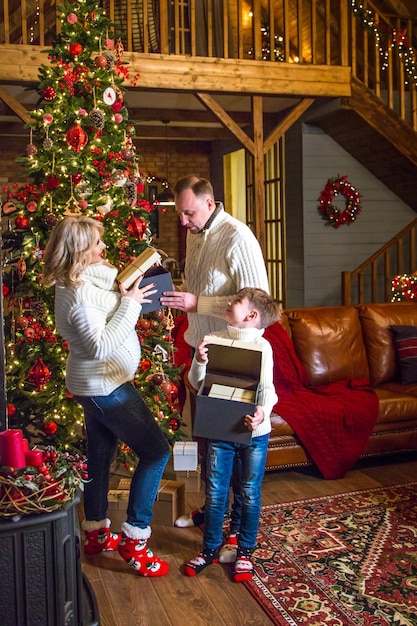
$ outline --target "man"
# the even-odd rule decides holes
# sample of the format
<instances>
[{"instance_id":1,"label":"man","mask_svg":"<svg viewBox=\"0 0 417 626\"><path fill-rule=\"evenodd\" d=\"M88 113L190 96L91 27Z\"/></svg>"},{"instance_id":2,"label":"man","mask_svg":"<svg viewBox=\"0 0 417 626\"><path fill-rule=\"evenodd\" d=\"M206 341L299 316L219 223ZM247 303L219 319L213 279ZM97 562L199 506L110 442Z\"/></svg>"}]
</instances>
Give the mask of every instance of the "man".
<instances>
[{"instance_id":1,"label":"man","mask_svg":"<svg viewBox=\"0 0 417 626\"><path fill-rule=\"evenodd\" d=\"M222 203L214 201L213 187L208 180L193 175L189 175L178 180L174 188L176 210L182 223L187 229L185 266L184 270L185 280L178 290L164 293L160 302L165 306L187 312L188 326L184 336L188 344L195 350L205 335L225 330L227 325L224 316L230 297L245 287L256 287L270 293L265 264L260 246L249 227L226 212ZM176 524L180 526L199 525L204 522L204 512L200 509L187 516L181 516ZM234 518L235 508L240 506L238 489L233 489L235 498L232 513L232 524ZM200 441L200 453L203 459L202 468L203 480L205 476L203 441Z\"/></svg>"}]
</instances>

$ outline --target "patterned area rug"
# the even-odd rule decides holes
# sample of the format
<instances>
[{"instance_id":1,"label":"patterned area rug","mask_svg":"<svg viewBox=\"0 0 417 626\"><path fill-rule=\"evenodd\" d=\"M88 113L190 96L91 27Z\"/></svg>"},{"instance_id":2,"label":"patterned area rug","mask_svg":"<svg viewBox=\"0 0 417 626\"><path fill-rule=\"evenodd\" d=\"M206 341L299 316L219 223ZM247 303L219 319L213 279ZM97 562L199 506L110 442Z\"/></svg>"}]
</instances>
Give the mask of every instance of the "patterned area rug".
<instances>
[{"instance_id":1,"label":"patterned area rug","mask_svg":"<svg viewBox=\"0 0 417 626\"><path fill-rule=\"evenodd\" d=\"M254 556L256 576L245 585L276 625L299 624L311 626L346 626L350 625L373 626L417 626L417 482L401 486L375 489L264 507L262 511L258 543Z\"/></svg>"}]
</instances>

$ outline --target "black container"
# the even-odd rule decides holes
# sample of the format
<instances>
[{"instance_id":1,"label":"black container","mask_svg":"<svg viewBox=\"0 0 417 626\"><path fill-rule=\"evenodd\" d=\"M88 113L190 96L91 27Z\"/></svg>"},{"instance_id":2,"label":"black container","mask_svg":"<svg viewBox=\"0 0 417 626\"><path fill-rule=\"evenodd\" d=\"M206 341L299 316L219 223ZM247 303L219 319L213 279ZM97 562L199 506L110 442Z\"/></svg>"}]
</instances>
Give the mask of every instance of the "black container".
<instances>
[{"instance_id":1,"label":"black container","mask_svg":"<svg viewBox=\"0 0 417 626\"><path fill-rule=\"evenodd\" d=\"M80 536L77 512L78 497L61 509L53 512L24 516L17 521L13 521L9 518L0 519L0 622L2 626L78 626L92 623L91 606L95 607L94 597L87 600L83 596L92 591L82 578L80 554ZM83 616L89 606L87 619Z\"/></svg>"}]
</instances>

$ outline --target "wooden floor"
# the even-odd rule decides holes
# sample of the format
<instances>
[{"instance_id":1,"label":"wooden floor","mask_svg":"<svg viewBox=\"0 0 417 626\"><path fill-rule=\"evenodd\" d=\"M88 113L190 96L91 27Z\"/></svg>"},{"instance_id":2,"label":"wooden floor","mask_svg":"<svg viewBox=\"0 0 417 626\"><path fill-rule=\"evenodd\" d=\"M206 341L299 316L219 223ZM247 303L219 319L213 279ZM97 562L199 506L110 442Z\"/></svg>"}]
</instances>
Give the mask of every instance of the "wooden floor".
<instances>
[{"instance_id":1,"label":"wooden floor","mask_svg":"<svg viewBox=\"0 0 417 626\"><path fill-rule=\"evenodd\" d=\"M202 534L198 528L184 529L154 525L150 546L154 552L168 561L171 569L166 577L152 579L140 577L124 563L118 554L110 553L84 559L83 570L95 593L100 615L100 626L179 626L190 625L237 626L248 624L255 626L267 626L273 623L266 615L243 585L231 582L231 566L217 564L208 568L195 578L187 578L180 572L183 562L197 554L201 546ZM417 460L414 455L401 458L392 458L361 462L342 479L325 481L315 468L280 471L266 474L263 485L263 505L347 492L410 482L417 479ZM192 510L202 503L203 494L187 493L186 498L187 510Z\"/></svg>"}]
</instances>

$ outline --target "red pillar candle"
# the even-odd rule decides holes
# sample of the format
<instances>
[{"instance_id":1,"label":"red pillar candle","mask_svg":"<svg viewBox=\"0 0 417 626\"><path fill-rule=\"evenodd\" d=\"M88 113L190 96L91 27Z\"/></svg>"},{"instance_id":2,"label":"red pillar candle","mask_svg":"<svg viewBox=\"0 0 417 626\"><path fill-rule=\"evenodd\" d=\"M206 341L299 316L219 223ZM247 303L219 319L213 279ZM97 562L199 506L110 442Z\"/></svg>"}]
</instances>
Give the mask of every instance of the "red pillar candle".
<instances>
[{"instance_id":1,"label":"red pillar candle","mask_svg":"<svg viewBox=\"0 0 417 626\"><path fill-rule=\"evenodd\" d=\"M20 468L25 467L26 464L23 443L23 434L21 430L17 429L9 429L4 431L0 432L0 458L2 466L8 466L16 468Z\"/></svg>"},{"instance_id":2,"label":"red pillar candle","mask_svg":"<svg viewBox=\"0 0 417 626\"><path fill-rule=\"evenodd\" d=\"M28 450L25 454L25 461L27 466L38 467L40 467L43 463L43 452L40 450Z\"/></svg>"},{"instance_id":3,"label":"red pillar candle","mask_svg":"<svg viewBox=\"0 0 417 626\"><path fill-rule=\"evenodd\" d=\"M23 438L23 449L25 453L29 451L29 443L27 439L25 438Z\"/></svg>"}]
</instances>

